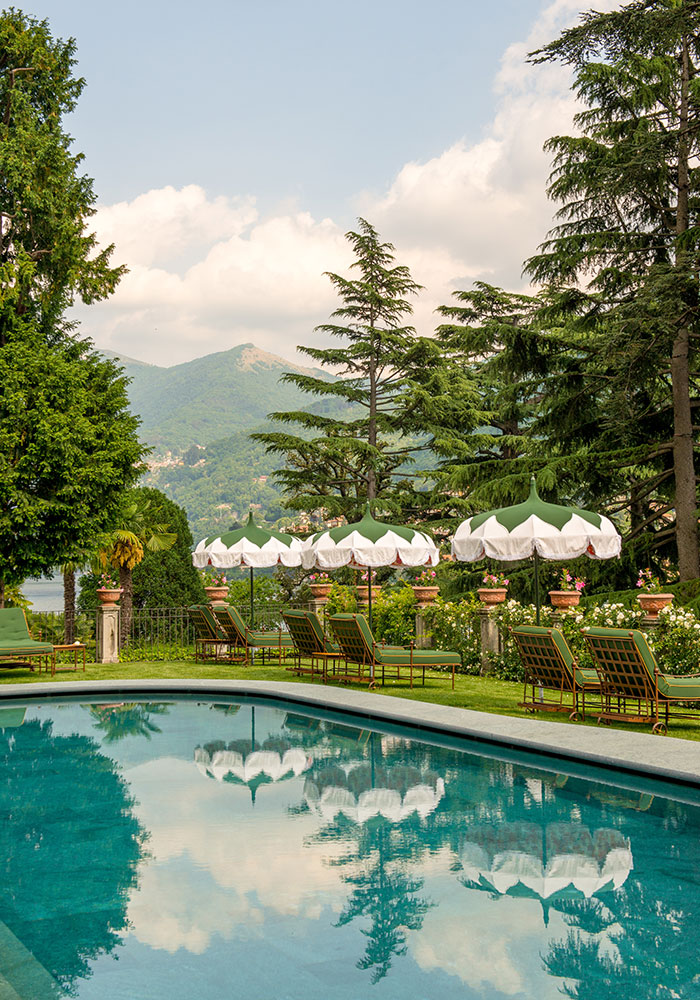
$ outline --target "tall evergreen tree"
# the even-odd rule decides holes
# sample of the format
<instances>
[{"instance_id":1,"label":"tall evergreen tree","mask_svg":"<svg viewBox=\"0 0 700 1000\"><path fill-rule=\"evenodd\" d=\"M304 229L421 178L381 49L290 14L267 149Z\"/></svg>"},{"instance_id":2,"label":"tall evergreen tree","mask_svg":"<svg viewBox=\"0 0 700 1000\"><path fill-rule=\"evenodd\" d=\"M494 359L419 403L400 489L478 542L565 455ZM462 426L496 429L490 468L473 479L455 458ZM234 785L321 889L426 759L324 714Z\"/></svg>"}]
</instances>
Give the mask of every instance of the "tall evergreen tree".
<instances>
[{"instance_id":1,"label":"tall evergreen tree","mask_svg":"<svg viewBox=\"0 0 700 1000\"><path fill-rule=\"evenodd\" d=\"M657 389L665 382L667 390L649 402L660 412L667 411L672 419L671 435L663 445L672 458L673 503L679 571L682 580L700 576L695 458L697 427L692 418L699 405L698 340L700 333L700 301L698 285L700 262L700 165L700 4L694 0L637 0L610 14L586 13L579 24L531 56L536 61L559 61L574 68L574 90L585 108L575 117L579 135L553 137L546 146L554 158L549 193L560 204L559 224L527 266L533 278L560 288L587 281L588 311L592 317L605 310L609 341L606 350L619 361L613 376L618 400L622 400L626 386L636 387L635 371L653 360L658 372Z\"/></svg>"},{"instance_id":2,"label":"tall evergreen tree","mask_svg":"<svg viewBox=\"0 0 700 1000\"><path fill-rule=\"evenodd\" d=\"M426 348L406 321L413 309L407 298L421 290L405 266L395 264L392 244L380 242L379 234L367 221L359 219L359 231L346 233L355 257L350 278L329 272L329 277L343 304L316 330L341 340L341 346L329 348L300 347L307 356L341 377L324 378L289 372L283 378L326 404L304 411L271 413L272 420L298 427L299 432L270 432L253 436L265 443L269 451L285 455L286 467L276 474L284 486L290 508L312 510L322 507L331 514L356 515L364 500L380 497L390 509L392 488L400 467L410 461L414 445L403 436L398 400L408 376L426 358Z\"/></svg>"}]
</instances>

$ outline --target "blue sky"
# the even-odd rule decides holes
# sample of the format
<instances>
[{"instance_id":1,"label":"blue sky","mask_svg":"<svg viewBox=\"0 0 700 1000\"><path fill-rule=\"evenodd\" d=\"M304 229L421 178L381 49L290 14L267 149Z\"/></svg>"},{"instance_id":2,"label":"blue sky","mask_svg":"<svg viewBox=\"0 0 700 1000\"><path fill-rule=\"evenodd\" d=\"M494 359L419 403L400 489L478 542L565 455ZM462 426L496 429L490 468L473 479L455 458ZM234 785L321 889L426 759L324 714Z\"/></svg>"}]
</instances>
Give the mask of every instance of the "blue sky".
<instances>
[{"instance_id":1,"label":"blue sky","mask_svg":"<svg viewBox=\"0 0 700 1000\"><path fill-rule=\"evenodd\" d=\"M100 201L95 227L101 241L116 243L115 259L130 269L112 300L75 313L97 344L160 364L171 364L247 341L292 359L297 343L313 343L313 327L326 319L335 302L323 270L344 270L350 262L343 234L360 214L373 222L426 289L415 308L420 333L432 332L435 307L477 278L521 289L521 263L543 238L553 213L544 193L548 164L540 149L546 137L570 125L572 105L565 72L526 65L525 55L574 19L582 5L576 0L433 0L357 0L353 5L306 0L185 4L126 0L119 7L82 0L39 0L25 12L48 19L54 36L76 38L80 73L88 81L78 109L68 123Z\"/></svg>"}]
</instances>

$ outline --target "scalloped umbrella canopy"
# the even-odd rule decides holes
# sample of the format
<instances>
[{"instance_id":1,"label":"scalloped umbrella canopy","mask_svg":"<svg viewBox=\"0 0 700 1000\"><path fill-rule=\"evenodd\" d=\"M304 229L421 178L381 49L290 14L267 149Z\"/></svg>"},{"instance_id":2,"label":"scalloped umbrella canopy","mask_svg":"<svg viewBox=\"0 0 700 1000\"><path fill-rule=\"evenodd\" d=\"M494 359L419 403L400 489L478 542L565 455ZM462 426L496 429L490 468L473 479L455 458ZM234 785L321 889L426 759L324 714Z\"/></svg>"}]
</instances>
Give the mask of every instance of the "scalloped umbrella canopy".
<instances>
[{"instance_id":1,"label":"scalloped umbrella canopy","mask_svg":"<svg viewBox=\"0 0 700 1000\"><path fill-rule=\"evenodd\" d=\"M340 568L347 565L366 568L389 566L406 566L437 565L439 561L439 552L436 545L428 535L414 528L388 524L374 519L368 502L364 515L360 521L313 534L303 545L302 559L306 570L316 566L324 570Z\"/></svg>"},{"instance_id":2,"label":"scalloped umbrella canopy","mask_svg":"<svg viewBox=\"0 0 700 1000\"><path fill-rule=\"evenodd\" d=\"M452 542L452 554L461 561L476 561L486 557L504 561L515 561L536 555L549 560L565 560L584 555L601 560L620 556L621 538L612 522L604 516L574 507L567 507L545 502L538 496L534 476L531 481L529 498L523 503L472 516L459 525Z\"/></svg>"},{"instance_id":3,"label":"scalloped umbrella canopy","mask_svg":"<svg viewBox=\"0 0 700 1000\"><path fill-rule=\"evenodd\" d=\"M282 564L289 567L300 565L302 560L302 544L301 540L289 534L272 529L265 529L256 525L251 511L246 523L243 527L218 536L212 536L199 542L192 553L193 564L200 569L209 565L222 569L244 566L252 568L267 568Z\"/></svg>"}]
</instances>

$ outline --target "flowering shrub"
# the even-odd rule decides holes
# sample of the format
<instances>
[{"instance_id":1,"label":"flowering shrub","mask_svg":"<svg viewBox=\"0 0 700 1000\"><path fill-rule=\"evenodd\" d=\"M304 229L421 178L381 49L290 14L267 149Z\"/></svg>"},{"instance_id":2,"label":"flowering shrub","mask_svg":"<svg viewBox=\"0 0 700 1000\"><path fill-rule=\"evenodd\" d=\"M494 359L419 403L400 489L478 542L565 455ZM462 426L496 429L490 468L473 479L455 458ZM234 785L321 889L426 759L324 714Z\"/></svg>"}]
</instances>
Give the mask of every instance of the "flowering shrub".
<instances>
[{"instance_id":1,"label":"flowering shrub","mask_svg":"<svg viewBox=\"0 0 700 1000\"><path fill-rule=\"evenodd\" d=\"M567 567L563 567L560 573L557 581L559 589L563 591L576 591L580 593L584 588L586 583L585 578L576 577L572 577Z\"/></svg>"},{"instance_id":2,"label":"flowering shrub","mask_svg":"<svg viewBox=\"0 0 700 1000\"><path fill-rule=\"evenodd\" d=\"M113 590L119 589L119 584L114 573L112 571L106 570L99 575L98 580L98 589Z\"/></svg>"},{"instance_id":3,"label":"flowering shrub","mask_svg":"<svg viewBox=\"0 0 700 1000\"><path fill-rule=\"evenodd\" d=\"M483 582L486 587L493 588L498 588L507 587L510 581L503 572L498 571L494 573L488 573L484 575Z\"/></svg>"},{"instance_id":4,"label":"flowering shrub","mask_svg":"<svg viewBox=\"0 0 700 1000\"><path fill-rule=\"evenodd\" d=\"M220 569L212 569L210 570L202 570L200 574L203 582L204 586L218 586L220 587L227 586L228 581L224 571Z\"/></svg>"},{"instance_id":5,"label":"flowering shrub","mask_svg":"<svg viewBox=\"0 0 700 1000\"><path fill-rule=\"evenodd\" d=\"M654 574L650 568L647 567L639 570L636 587L650 593L657 593L662 591L662 585L658 576Z\"/></svg>"},{"instance_id":6,"label":"flowering shrub","mask_svg":"<svg viewBox=\"0 0 700 1000\"><path fill-rule=\"evenodd\" d=\"M331 579L328 573L321 571L316 573L311 574L308 578L308 583L326 583Z\"/></svg>"},{"instance_id":7,"label":"flowering shrub","mask_svg":"<svg viewBox=\"0 0 700 1000\"><path fill-rule=\"evenodd\" d=\"M619 628L637 628L646 614L639 608L629 608L620 603L603 603L587 610L585 616L585 627Z\"/></svg>"},{"instance_id":8,"label":"flowering shrub","mask_svg":"<svg viewBox=\"0 0 700 1000\"><path fill-rule=\"evenodd\" d=\"M459 672L479 674L480 668L480 631L478 609L482 606L472 594L464 600L452 602L446 601L441 597L423 611L426 623L433 639L433 646L438 649L459 652L462 659L462 666Z\"/></svg>"},{"instance_id":9,"label":"flowering shrub","mask_svg":"<svg viewBox=\"0 0 700 1000\"><path fill-rule=\"evenodd\" d=\"M371 581L373 583L375 582L377 574L375 569L366 569L361 575L361 580L363 584L367 584Z\"/></svg>"},{"instance_id":10,"label":"flowering shrub","mask_svg":"<svg viewBox=\"0 0 700 1000\"><path fill-rule=\"evenodd\" d=\"M437 575L434 569L426 568L411 582L417 586L437 586Z\"/></svg>"},{"instance_id":11,"label":"flowering shrub","mask_svg":"<svg viewBox=\"0 0 700 1000\"><path fill-rule=\"evenodd\" d=\"M689 609L671 606L664 607L659 613L657 627L647 633L647 639L658 661L660 670L666 673L684 675L700 673L700 622L695 614Z\"/></svg>"},{"instance_id":12,"label":"flowering shrub","mask_svg":"<svg viewBox=\"0 0 700 1000\"><path fill-rule=\"evenodd\" d=\"M523 680L523 672L520 657L515 643L510 634L510 629L515 626L524 624L535 625L537 614L535 605L522 605L515 598L493 608L488 614L497 622L501 639L501 652L489 654L489 660L494 673L497 677L508 680ZM545 627L553 624L554 609L550 607L542 607L540 611L540 625Z\"/></svg>"}]
</instances>

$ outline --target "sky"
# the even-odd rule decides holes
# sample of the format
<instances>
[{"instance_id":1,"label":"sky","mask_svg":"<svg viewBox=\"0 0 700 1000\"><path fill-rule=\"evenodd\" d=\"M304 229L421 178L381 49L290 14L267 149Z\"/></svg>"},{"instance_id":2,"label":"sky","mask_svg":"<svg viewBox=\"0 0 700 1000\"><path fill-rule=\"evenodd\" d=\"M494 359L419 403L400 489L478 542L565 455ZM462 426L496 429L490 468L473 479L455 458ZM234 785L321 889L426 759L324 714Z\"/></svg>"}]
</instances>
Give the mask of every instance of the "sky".
<instances>
[{"instance_id":1,"label":"sky","mask_svg":"<svg viewBox=\"0 0 700 1000\"><path fill-rule=\"evenodd\" d=\"M575 106L566 69L527 64L526 54L577 20L584 0L431 0L356 0L352 5L311 0L202 0L198 3L124 0L118 7L89 0L34 0L21 5L26 14L49 21L53 36L77 40L77 72L87 81L78 107L66 124L95 187L97 212L89 222L102 244L115 243L114 260L130 270L110 300L72 312L96 346L159 365L172 365L246 342L299 363L298 344L324 346L315 326L326 321L339 303L324 272L346 273L352 259L345 235L361 216L371 222L424 289L414 303L414 325L420 335L430 335L437 324L436 308L479 279L516 291L529 287L521 266L551 228L554 207L545 196L549 162L541 146L550 135L571 131ZM618 6L614 0L596 3L598 10Z\"/></svg>"}]
</instances>

